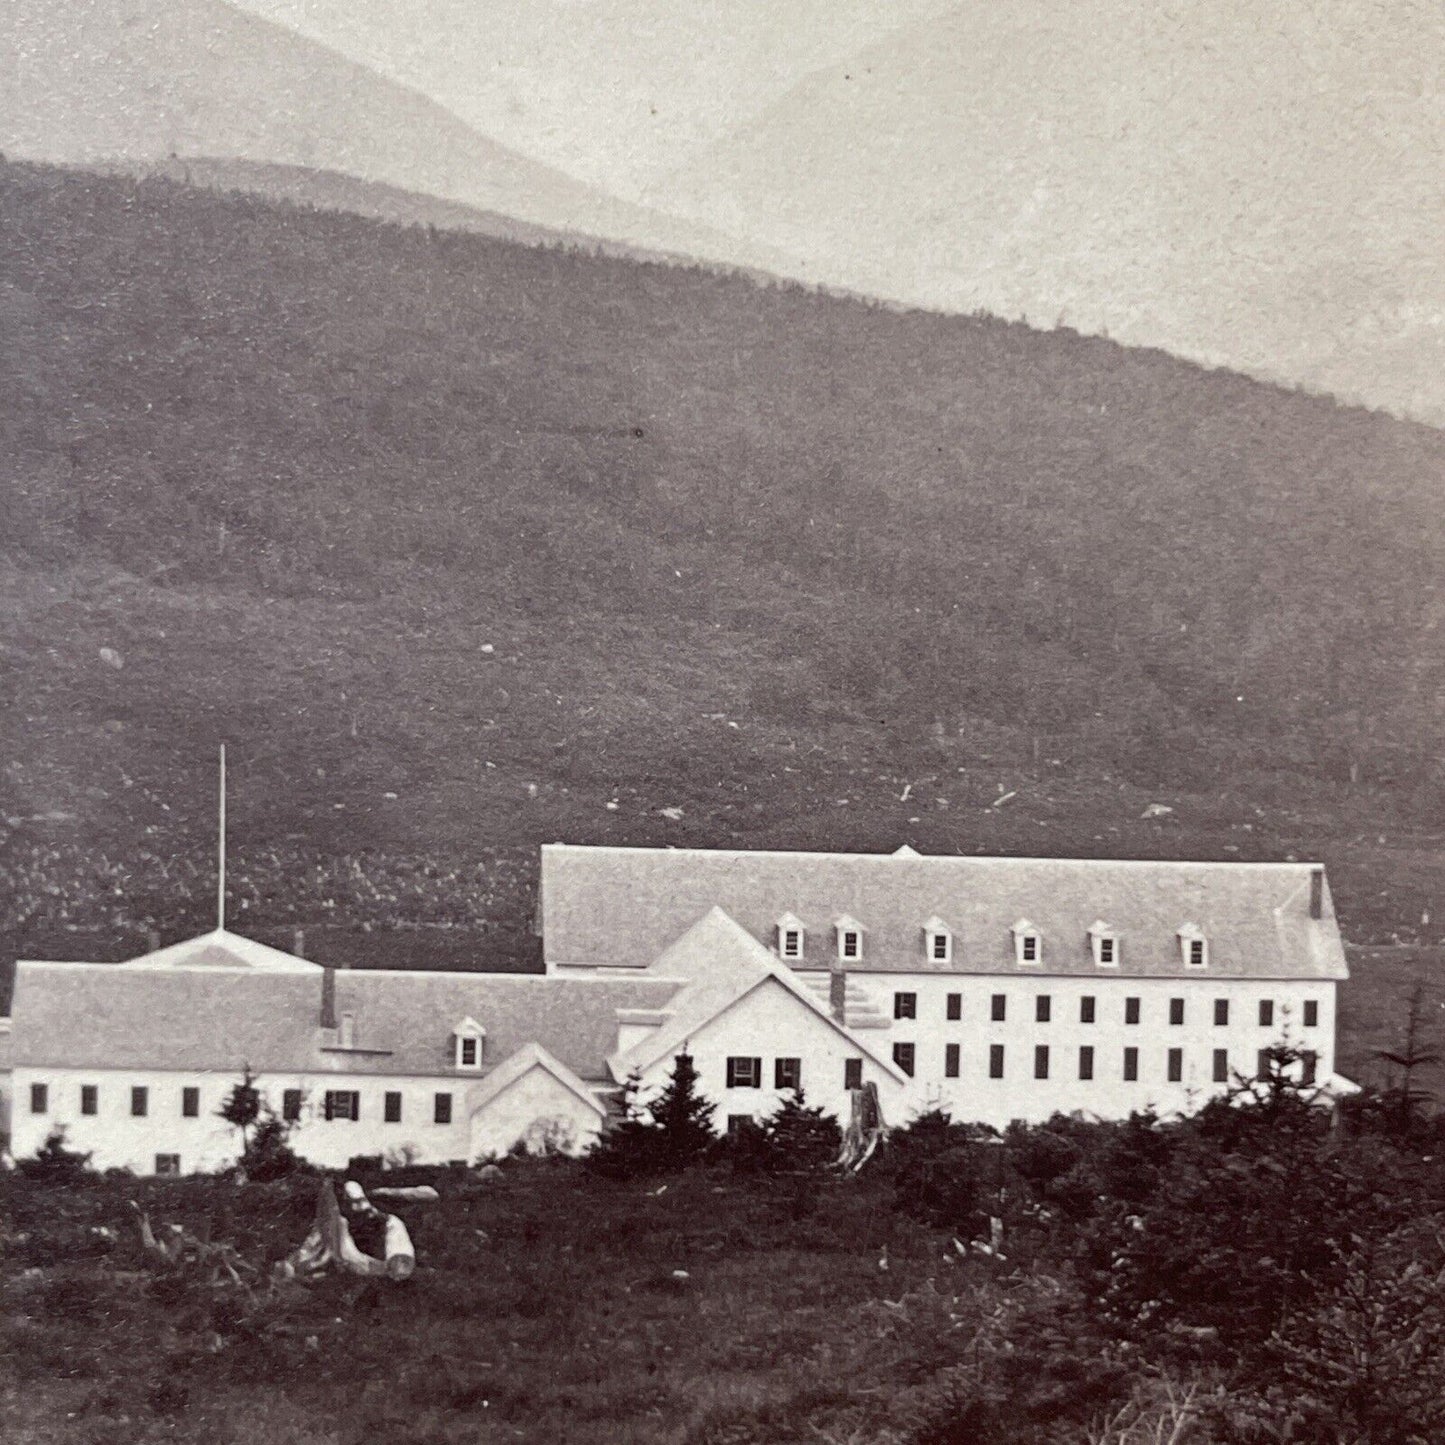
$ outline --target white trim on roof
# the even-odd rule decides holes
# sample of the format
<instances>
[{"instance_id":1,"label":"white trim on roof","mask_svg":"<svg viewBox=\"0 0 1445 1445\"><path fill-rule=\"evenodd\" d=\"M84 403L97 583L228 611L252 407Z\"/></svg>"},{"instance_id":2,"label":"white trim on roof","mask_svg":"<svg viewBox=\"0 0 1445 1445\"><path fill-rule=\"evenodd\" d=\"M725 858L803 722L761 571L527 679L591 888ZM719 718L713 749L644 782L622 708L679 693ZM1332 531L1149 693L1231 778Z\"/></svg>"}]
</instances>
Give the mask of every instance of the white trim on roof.
<instances>
[{"instance_id":1,"label":"white trim on roof","mask_svg":"<svg viewBox=\"0 0 1445 1445\"><path fill-rule=\"evenodd\" d=\"M607 1108L577 1075L558 1060L540 1044L532 1042L523 1046L492 1070L469 1095L467 1102L469 1118L484 1109L509 1087L534 1069L542 1068L601 1117L606 1116Z\"/></svg>"}]
</instances>

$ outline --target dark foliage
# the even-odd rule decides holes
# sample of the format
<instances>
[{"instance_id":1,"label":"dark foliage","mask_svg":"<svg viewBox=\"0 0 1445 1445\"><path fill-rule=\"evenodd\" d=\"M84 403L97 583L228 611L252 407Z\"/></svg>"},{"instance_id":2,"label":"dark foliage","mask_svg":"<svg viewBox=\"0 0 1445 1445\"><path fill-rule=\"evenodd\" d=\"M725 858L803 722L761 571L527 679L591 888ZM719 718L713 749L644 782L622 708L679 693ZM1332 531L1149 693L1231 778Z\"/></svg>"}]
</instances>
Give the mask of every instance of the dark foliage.
<instances>
[{"instance_id":1,"label":"dark foliage","mask_svg":"<svg viewBox=\"0 0 1445 1445\"><path fill-rule=\"evenodd\" d=\"M622 1117L605 1131L587 1158L594 1168L618 1178L682 1168L715 1151L718 1140L712 1121L717 1107L699 1092L697 1071L690 1054L677 1055L667 1084L643 1105L638 1103L639 1083L633 1076L624 1087L621 1102Z\"/></svg>"},{"instance_id":2,"label":"dark foliage","mask_svg":"<svg viewBox=\"0 0 1445 1445\"><path fill-rule=\"evenodd\" d=\"M25 1178L38 1184L54 1186L74 1185L84 1181L90 1172L89 1164L91 1153L68 1149L65 1144L65 1131L63 1126L53 1129L34 1156L22 1158L16 1161L16 1169Z\"/></svg>"}]
</instances>

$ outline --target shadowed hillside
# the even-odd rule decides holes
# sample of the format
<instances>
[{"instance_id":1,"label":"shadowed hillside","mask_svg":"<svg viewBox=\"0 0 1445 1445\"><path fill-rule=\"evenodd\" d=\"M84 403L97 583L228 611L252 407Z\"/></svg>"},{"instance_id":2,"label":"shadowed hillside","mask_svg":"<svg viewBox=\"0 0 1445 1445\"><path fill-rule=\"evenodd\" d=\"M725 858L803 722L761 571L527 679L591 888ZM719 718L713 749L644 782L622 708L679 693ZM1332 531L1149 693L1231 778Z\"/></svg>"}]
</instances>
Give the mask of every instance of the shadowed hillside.
<instances>
[{"instance_id":1,"label":"shadowed hillside","mask_svg":"<svg viewBox=\"0 0 1445 1445\"><path fill-rule=\"evenodd\" d=\"M305 211L148 180L102 179L12 165L0 171L0 464L5 514L0 540L5 936L15 946L69 924L201 926L209 915L213 745L232 744L234 864L242 927L338 920L491 923L523 938L526 852L543 839L853 847L1250 856L1323 855L1355 936L1413 932L1439 886L1442 557L1442 434L1072 333L890 310L724 276ZM502 884L479 862L511 849Z\"/></svg>"}]
</instances>

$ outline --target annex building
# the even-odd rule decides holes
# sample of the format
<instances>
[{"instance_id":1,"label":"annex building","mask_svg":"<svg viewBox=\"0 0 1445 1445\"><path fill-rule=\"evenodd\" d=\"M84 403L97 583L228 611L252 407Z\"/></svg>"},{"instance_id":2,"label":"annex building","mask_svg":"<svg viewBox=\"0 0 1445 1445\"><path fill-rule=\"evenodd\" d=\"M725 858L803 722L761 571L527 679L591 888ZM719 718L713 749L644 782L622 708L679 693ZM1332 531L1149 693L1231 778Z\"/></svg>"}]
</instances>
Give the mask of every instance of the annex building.
<instances>
[{"instance_id":1,"label":"annex building","mask_svg":"<svg viewBox=\"0 0 1445 1445\"><path fill-rule=\"evenodd\" d=\"M248 1065L270 1106L294 1124L293 1147L319 1164L339 1166L358 1153L436 1162L501 1154L518 1143L582 1150L596 1137L628 1078L658 1088L680 1052L691 1054L720 1121L768 1115L791 1087L845 1119L852 1089L873 1082L889 1123L940 1104L957 1118L996 1124L1075 1111L1099 1117L1187 1112L1259 1068L1264 1050L1283 1042L1301 1053L1306 1077L1328 1090L1352 1088L1334 1074L1336 988L1348 971L1323 868L1295 863L1193 863L846 854L556 846L542 847L537 919L546 971L531 975L331 968L221 930L117 964L19 962L9 1036L10 1076L0 1075L16 1157L34 1152L57 1126L99 1166L165 1173L220 1168L236 1158L239 1139L215 1112Z\"/></svg>"}]
</instances>

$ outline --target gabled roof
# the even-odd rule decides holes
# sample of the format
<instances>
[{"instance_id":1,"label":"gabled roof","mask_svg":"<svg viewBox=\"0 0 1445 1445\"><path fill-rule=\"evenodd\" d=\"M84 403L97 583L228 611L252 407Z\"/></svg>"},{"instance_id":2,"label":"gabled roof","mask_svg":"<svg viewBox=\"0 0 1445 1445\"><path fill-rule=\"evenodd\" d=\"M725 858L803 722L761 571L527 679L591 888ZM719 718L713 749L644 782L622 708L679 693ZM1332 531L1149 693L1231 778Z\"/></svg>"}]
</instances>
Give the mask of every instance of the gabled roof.
<instances>
[{"instance_id":1,"label":"gabled roof","mask_svg":"<svg viewBox=\"0 0 1445 1445\"><path fill-rule=\"evenodd\" d=\"M1184 921L1197 921L1210 943L1210 976L1296 979L1348 977L1328 887L1323 891L1323 918L1309 917L1311 864L868 855L725 850L586 847L556 844L543 846L540 908L548 968L644 967L691 923L717 904L756 939L769 939L779 915L794 912L807 927L803 967L827 968L836 952L831 927L841 912L854 916L868 928L867 957L849 965L858 971L1012 973L1017 968L1011 931L1017 919L1030 919L1050 943L1043 969L1050 974L1094 973L1087 929L1103 911L1130 946L1120 974L1168 977L1182 972L1176 931ZM958 942L951 963L926 959L919 927L933 913L950 920Z\"/></svg>"},{"instance_id":2,"label":"gabled roof","mask_svg":"<svg viewBox=\"0 0 1445 1445\"><path fill-rule=\"evenodd\" d=\"M186 948L217 949L214 935L124 964L20 962L17 969L13 1035L16 1065L238 1072L246 1063L259 1073L335 1070L332 1031L319 1028L324 969L295 958L296 967L270 966L272 950L228 937L216 953L198 964ZM477 1019L501 1059L534 1042L580 1078L607 1079L607 1058L616 1045L618 1008L662 1008L679 989L678 981L653 977L559 978L536 975L338 969L334 975L337 1016L353 1015L353 1049L347 1052L343 1068L354 1073L434 1075L453 1072L454 1029L459 1020Z\"/></svg>"},{"instance_id":3,"label":"gabled roof","mask_svg":"<svg viewBox=\"0 0 1445 1445\"><path fill-rule=\"evenodd\" d=\"M681 1050L690 1037L760 987L772 984L782 987L804 1007L900 1083L905 1077L890 1060L877 1053L851 1030L839 1024L789 968L779 964L771 952L719 907L712 908L663 951L654 964L654 972L683 982L667 1008L667 1023L629 1048L614 1054L608 1062L613 1077L621 1083L634 1069L644 1070Z\"/></svg>"},{"instance_id":4,"label":"gabled roof","mask_svg":"<svg viewBox=\"0 0 1445 1445\"><path fill-rule=\"evenodd\" d=\"M549 1074L600 1116L606 1116L607 1108L576 1074L565 1066L539 1044L533 1042L524 1046L498 1065L471 1091L469 1102L472 1112L484 1108L512 1085L536 1068Z\"/></svg>"},{"instance_id":5,"label":"gabled roof","mask_svg":"<svg viewBox=\"0 0 1445 1445\"><path fill-rule=\"evenodd\" d=\"M320 973L320 965L294 955L222 929L152 951L115 966L125 969L168 970L234 970L312 974Z\"/></svg>"}]
</instances>

